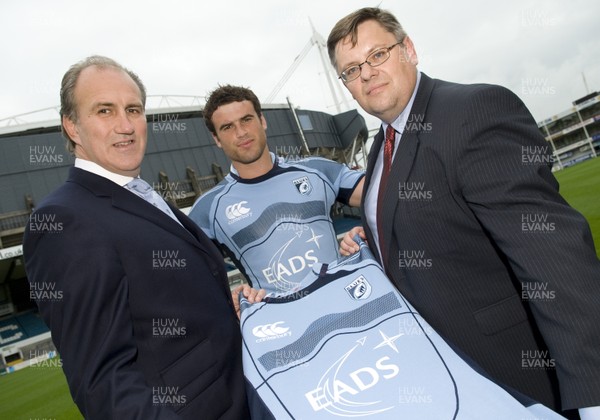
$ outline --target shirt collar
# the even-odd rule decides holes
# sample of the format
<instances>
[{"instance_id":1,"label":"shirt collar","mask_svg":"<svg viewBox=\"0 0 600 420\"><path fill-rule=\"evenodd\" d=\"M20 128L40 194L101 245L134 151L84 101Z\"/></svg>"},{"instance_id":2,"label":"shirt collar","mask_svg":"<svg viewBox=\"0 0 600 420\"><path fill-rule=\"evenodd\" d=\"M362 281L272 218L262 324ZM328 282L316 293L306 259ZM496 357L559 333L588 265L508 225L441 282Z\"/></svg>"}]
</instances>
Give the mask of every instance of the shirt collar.
<instances>
[{"instance_id":1,"label":"shirt collar","mask_svg":"<svg viewBox=\"0 0 600 420\"><path fill-rule=\"evenodd\" d=\"M401 113L391 124L394 129L401 135L405 127L416 96L417 91L420 83L421 75L420 71L417 71L417 76L414 90L409 101ZM384 133L386 131L388 124L382 123Z\"/></svg>"},{"instance_id":2,"label":"shirt collar","mask_svg":"<svg viewBox=\"0 0 600 420\"><path fill-rule=\"evenodd\" d=\"M108 179L112 181L121 186L124 186L134 178L132 177L124 176L107 170L101 166L94 162L80 158L76 158L75 161L74 166L78 168L95 174Z\"/></svg>"},{"instance_id":3,"label":"shirt collar","mask_svg":"<svg viewBox=\"0 0 600 420\"><path fill-rule=\"evenodd\" d=\"M230 164L230 173L235 176L236 179L241 179L237 171L232 164L231 166ZM277 166L277 159L276 155L272 152L269 152L270 156L271 156L271 160L273 164L273 167Z\"/></svg>"}]
</instances>

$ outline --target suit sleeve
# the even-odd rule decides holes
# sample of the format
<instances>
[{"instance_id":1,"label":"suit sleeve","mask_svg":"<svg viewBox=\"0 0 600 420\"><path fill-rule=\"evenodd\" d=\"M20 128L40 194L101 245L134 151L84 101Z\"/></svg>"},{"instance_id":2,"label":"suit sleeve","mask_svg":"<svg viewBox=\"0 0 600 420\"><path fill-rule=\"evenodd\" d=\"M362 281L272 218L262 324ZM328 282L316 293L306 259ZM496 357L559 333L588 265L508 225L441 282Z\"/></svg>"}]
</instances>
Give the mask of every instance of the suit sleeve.
<instances>
[{"instance_id":1,"label":"suit sleeve","mask_svg":"<svg viewBox=\"0 0 600 420\"><path fill-rule=\"evenodd\" d=\"M51 207L34 212L35 220L52 220L52 224L46 223L30 223L25 235L24 246L27 273L32 290L53 289L61 293L55 293L60 299L48 300L41 298L37 300L40 312L51 330L53 340L60 354L71 393L85 419L175 419L180 418L169 408L154 404L152 390L146 383L142 374L136 367L137 352L128 300L128 280L121 266L116 250L111 247L111 242L98 224L64 207Z\"/></svg>"},{"instance_id":2,"label":"suit sleeve","mask_svg":"<svg viewBox=\"0 0 600 420\"><path fill-rule=\"evenodd\" d=\"M564 409L600 405L600 354L598 350L600 333L600 263L596 255L590 228L584 217L568 205L558 192L558 184L551 172L551 156L549 147L523 103L514 94L503 88L489 87L478 91L470 97L462 125L464 141L456 171L457 182L469 207L501 253L505 255L518 282L516 286L530 305L537 324L556 363Z\"/></svg>"}]
</instances>

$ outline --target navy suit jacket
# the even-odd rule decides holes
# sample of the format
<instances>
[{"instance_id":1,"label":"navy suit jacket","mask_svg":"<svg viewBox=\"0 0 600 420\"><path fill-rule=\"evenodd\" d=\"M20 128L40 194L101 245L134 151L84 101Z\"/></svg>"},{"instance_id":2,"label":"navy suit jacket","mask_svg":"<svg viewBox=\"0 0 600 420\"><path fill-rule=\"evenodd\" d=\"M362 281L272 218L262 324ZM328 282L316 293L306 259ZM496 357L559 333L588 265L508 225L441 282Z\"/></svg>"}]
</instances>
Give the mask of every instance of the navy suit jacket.
<instances>
[{"instance_id":1,"label":"navy suit jacket","mask_svg":"<svg viewBox=\"0 0 600 420\"><path fill-rule=\"evenodd\" d=\"M436 330L469 355L495 378L553 408L560 408L556 373L559 381L563 409L600 405L600 264L596 255L589 226L583 216L571 208L558 193L558 185L551 172L549 147L523 103L507 89L490 85L463 85L432 79L423 73L407 125L401 137L384 194L382 214L384 265L389 278ZM384 137L380 129L369 156L363 199L372 185L372 171ZM365 218L363 223L369 241L375 240Z\"/></svg>"},{"instance_id":2,"label":"navy suit jacket","mask_svg":"<svg viewBox=\"0 0 600 420\"><path fill-rule=\"evenodd\" d=\"M241 338L238 321L233 309L222 257L212 243L191 220L177 209L172 208L185 229L161 211L129 191L109 180L78 168L72 168L67 182L44 200L32 215L25 234L24 247L27 274L33 290L55 290L53 295L39 293L38 305L62 359L63 367L74 400L86 419L238 419L248 417L241 360Z\"/></svg>"}]
</instances>

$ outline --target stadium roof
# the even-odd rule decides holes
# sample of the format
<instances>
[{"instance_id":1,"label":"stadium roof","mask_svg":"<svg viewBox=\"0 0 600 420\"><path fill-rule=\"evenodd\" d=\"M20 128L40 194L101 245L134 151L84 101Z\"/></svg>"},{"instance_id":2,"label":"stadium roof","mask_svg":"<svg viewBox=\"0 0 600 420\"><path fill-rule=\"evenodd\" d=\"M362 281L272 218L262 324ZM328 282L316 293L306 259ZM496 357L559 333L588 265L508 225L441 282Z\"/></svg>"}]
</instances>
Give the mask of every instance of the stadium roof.
<instances>
[{"instance_id":1,"label":"stadium roof","mask_svg":"<svg viewBox=\"0 0 600 420\"><path fill-rule=\"evenodd\" d=\"M27 131L60 126L60 106L56 106L45 108L0 119L0 137L9 134ZM154 115L172 113L181 113L202 111L205 104L205 96L181 95L148 95L146 102L146 115ZM263 109L276 109L289 108L289 104L261 104Z\"/></svg>"}]
</instances>

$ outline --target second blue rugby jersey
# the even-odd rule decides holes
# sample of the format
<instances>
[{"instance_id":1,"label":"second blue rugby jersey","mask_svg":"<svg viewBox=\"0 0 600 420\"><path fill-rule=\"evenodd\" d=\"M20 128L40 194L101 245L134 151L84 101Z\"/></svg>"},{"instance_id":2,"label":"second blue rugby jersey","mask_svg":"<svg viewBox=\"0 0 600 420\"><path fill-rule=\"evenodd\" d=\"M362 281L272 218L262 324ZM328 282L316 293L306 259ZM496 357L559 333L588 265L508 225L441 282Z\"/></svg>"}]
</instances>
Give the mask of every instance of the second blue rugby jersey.
<instances>
[{"instance_id":1,"label":"second blue rugby jersey","mask_svg":"<svg viewBox=\"0 0 600 420\"><path fill-rule=\"evenodd\" d=\"M446 343L392 285L368 251L362 243L360 252L337 263L327 265L315 264L303 283L303 288L291 294L267 299L260 303L251 305L241 298L241 317L244 373L250 385L248 393L253 418L268 419L327 419L343 417L365 417L377 419L499 419L561 419L560 415L514 391L508 392L463 358Z\"/></svg>"}]
</instances>

